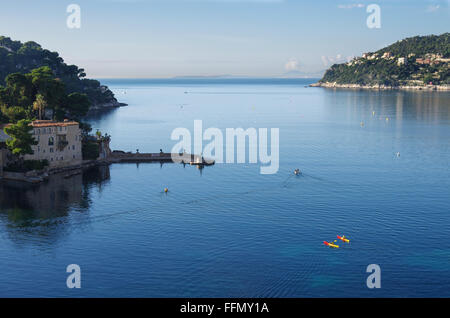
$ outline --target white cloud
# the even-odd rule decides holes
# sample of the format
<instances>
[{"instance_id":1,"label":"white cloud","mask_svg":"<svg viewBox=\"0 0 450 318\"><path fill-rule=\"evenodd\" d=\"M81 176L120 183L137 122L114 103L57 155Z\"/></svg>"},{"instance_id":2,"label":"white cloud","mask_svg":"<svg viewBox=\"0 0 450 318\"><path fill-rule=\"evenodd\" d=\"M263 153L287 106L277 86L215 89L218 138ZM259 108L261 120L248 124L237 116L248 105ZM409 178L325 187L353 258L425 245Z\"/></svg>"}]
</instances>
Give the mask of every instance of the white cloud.
<instances>
[{"instance_id":1,"label":"white cloud","mask_svg":"<svg viewBox=\"0 0 450 318\"><path fill-rule=\"evenodd\" d=\"M426 12L436 12L438 9L439 11L440 5L429 5L426 10Z\"/></svg>"},{"instance_id":2,"label":"white cloud","mask_svg":"<svg viewBox=\"0 0 450 318\"><path fill-rule=\"evenodd\" d=\"M286 62L285 67L285 69L288 71L295 71L299 70L299 61L295 58L291 58Z\"/></svg>"},{"instance_id":3,"label":"white cloud","mask_svg":"<svg viewBox=\"0 0 450 318\"><path fill-rule=\"evenodd\" d=\"M353 59L353 56L349 56L345 57L341 55L343 54L338 54L335 56L321 56L322 64L326 67L327 67L333 64L340 63L348 62Z\"/></svg>"},{"instance_id":4,"label":"white cloud","mask_svg":"<svg viewBox=\"0 0 450 318\"><path fill-rule=\"evenodd\" d=\"M361 8L365 7L365 5L360 3L356 4L356 3L352 4L342 4L338 5L338 8L341 9L346 9Z\"/></svg>"}]
</instances>

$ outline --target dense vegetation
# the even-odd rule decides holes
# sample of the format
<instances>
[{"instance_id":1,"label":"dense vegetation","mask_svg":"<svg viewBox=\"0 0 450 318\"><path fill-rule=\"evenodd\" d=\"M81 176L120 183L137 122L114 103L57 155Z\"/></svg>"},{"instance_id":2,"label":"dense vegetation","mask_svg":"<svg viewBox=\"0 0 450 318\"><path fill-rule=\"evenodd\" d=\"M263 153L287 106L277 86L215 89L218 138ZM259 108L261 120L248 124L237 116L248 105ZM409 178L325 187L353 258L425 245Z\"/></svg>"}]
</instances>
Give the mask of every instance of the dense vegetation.
<instances>
[{"instance_id":1,"label":"dense vegetation","mask_svg":"<svg viewBox=\"0 0 450 318\"><path fill-rule=\"evenodd\" d=\"M82 156L84 160L94 160L98 158L99 156L99 144L97 140L90 138L88 138L83 140L82 147Z\"/></svg>"},{"instance_id":2,"label":"dense vegetation","mask_svg":"<svg viewBox=\"0 0 450 318\"><path fill-rule=\"evenodd\" d=\"M320 82L326 82L342 84L379 85L393 86L406 85L422 85L431 83L434 84L446 85L450 84L450 79L449 62L444 60L450 58L450 33L446 33L439 36L432 35L428 36L418 36L402 40L395 43L376 52L366 54L370 57L364 57L356 58L348 63L342 64L336 64L327 70ZM428 60L428 64L419 63L420 59ZM390 53L391 56L383 58L384 53ZM399 58L405 58L404 63L399 63Z\"/></svg>"},{"instance_id":3,"label":"dense vegetation","mask_svg":"<svg viewBox=\"0 0 450 318\"><path fill-rule=\"evenodd\" d=\"M0 36L0 85L4 85L6 77L12 73L17 73L26 74L39 67L46 66L50 68L54 76L60 80L64 85L66 94L77 92L86 94L92 106L110 103L116 104L117 102L113 94L106 86L102 86L97 80L87 79L84 69L79 68L75 65L67 65L57 52L52 52L43 48L37 43L32 41L23 43L19 41L14 41L7 37Z\"/></svg>"},{"instance_id":4,"label":"dense vegetation","mask_svg":"<svg viewBox=\"0 0 450 318\"><path fill-rule=\"evenodd\" d=\"M54 77L52 70L48 66L44 66L33 70L29 73L25 74L17 73L9 74L6 78L5 88L0 86L0 119L4 122L15 123L22 119L52 119L61 120L68 118L76 120L80 120L89 110L90 105L87 95L75 92L67 94L65 84L59 79Z\"/></svg>"},{"instance_id":5,"label":"dense vegetation","mask_svg":"<svg viewBox=\"0 0 450 318\"><path fill-rule=\"evenodd\" d=\"M376 52L382 54L386 52L390 52L395 55L402 56L406 56L411 53L413 53L417 56L424 56L429 53L441 53L445 59L450 57L450 33L445 33L438 36L434 35L424 36L417 36L409 38L404 39L388 46Z\"/></svg>"}]
</instances>

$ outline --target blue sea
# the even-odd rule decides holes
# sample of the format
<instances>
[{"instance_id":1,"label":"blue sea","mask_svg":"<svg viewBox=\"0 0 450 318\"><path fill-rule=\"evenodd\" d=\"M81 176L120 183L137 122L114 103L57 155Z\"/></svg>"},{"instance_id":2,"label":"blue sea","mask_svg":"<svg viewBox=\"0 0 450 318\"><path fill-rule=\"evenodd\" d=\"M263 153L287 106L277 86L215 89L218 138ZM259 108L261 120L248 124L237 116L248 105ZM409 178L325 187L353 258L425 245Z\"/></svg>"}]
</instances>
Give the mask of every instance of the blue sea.
<instances>
[{"instance_id":1,"label":"blue sea","mask_svg":"<svg viewBox=\"0 0 450 318\"><path fill-rule=\"evenodd\" d=\"M225 133L225 128L279 128L279 171L274 174L260 174L260 163L218 164L203 169L183 164L133 163L94 168L68 179L58 177L38 186L0 182L0 297L389 297L450 297L450 92L338 90L306 87L315 80L299 79L204 79L102 80L126 106L91 116L88 120L92 127L112 136L111 149L148 152L170 151L177 141L171 140L172 130L181 127L193 131L194 120L202 120L203 128L216 127ZM77 263L81 269L81 289L68 289L66 266ZM381 270L381 289L369 289L366 284L368 264L378 264ZM328 248L322 241L335 241L338 234L350 238L349 244L338 241L339 249ZM297 167L303 172L299 177L292 173Z\"/></svg>"}]
</instances>

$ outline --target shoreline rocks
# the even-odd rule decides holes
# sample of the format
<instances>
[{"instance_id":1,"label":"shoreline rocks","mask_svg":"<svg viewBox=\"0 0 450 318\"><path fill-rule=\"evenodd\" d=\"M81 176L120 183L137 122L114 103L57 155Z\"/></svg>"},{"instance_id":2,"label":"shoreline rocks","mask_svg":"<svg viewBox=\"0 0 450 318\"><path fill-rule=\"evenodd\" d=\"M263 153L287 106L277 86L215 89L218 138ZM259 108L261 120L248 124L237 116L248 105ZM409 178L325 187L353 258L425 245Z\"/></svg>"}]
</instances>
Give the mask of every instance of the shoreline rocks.
<instances>
[{"instance_id":1,"label":"shoreline rocks","mask_svg":"<svg viewBox=\"0 0 450 318\"><path fill-rule=\"evenodd\" d=\"M361 89L384 90L412 90L435 91L450 91L450 85L435 85L413 86L406 85L402 86L393 86L377 85L373 85L347 84L339 84L335 82L332 83L328 82L320 83L322 82L319 82L308 85L311 87L337 88L350 89Z\"/></svg>"},{"instance_id":2,"label":"shoreline rocks","mask_svg":"<svg viewBox=\"0 0 450 318\"><path fill-rule=\"evenodd\" d=\"M59 174L63 174L64 178L68 178L75 175L82 173L83 170L91 168L95 166L107 165L112 163L105 160L84 160L81 164L62 167L48 168L38 171L39 170L34 170L26 172L14 172L4 171L2 178L0 178L4 180L19 181L30 183L40 183L49 179L52 175Z\"/></svg>"},{"instance_id":3,"label":"shoreline rocks","mask_svg":"<svg viewBox=\"0 0 450 318\"><path fill-rule=\"evenodd\" d=\"M125 106L128 106L128 104L119 102L117 100L113 101L112 101L100 104L95 104L90 107L89 112L94 112L99 111L112 109Z\"/></svg>"}]
</instances>

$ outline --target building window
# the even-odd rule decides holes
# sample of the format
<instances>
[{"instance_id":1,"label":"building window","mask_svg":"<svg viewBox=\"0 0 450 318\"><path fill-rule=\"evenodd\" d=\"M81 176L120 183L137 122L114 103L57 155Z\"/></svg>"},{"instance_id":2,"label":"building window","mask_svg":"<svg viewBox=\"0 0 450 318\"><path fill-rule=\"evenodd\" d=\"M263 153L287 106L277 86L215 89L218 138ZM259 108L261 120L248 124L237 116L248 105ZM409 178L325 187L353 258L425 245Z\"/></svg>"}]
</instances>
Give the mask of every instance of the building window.
<instances>
[{"instance_id":1,"label":"building window","mask_svg":"<svg viewBox=\"0 0 450 318\"><path fill-rule=\"evenodd\" d=\"M62 160L64 160L62 156L61 159Z\"/></svg>"},{"instance_id":2,"label":"building window","mask_svg":"<svg viewBox=\"0 0 450 318\"><path fill-rule=\"evenodd\" d=\"M75 155L73 155L73 159L75 159Z\"/></svg>"},{"instance_id":3,"label":"building window","mask_svg":"<svg viewBox=\"0 0 450 318\"><path fill-rule=\"evenodd\" d=\"M75 150L75 145L73 145L72 148L72 150Z\"/></svg>"},{"instance_id":4,"label":"building window","mask_svg":"<svg viewBox=\"0 0 450 318\"><path fill-rule=\"evenodd\" d=\"M38 152L40 152L40 147L38 145L37 150L38 148Z\"/></svg>"},{"instance_id":5,"label":"building window","mask_svg":"<svg viewBox=\"0 0 450 318\"><path fill-rule=\"evenodd\" d=\"M54 137L50 137L48 143L49 146L53 146L54 144Z\"/></svg>"},{"instance_id":6,"label":"building window","mask_svg":"<svg viewBox=\"0 0 450 318\"><path fill-rule=\"evenodd\" d=\"M50 153L53 153L53 148L50 148Z\"/></svg>"},{"instance_id":7,"label":"building window","mask_svg":"<svg viewBox=\"0 0 450 318\"><path fill-rule=\"evenodd\" d=\"M52 156L51 161L53 161L53 157Z\"/></svg>"}]
</instances>

